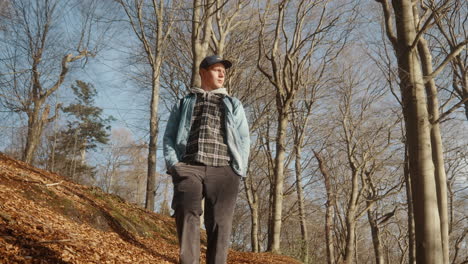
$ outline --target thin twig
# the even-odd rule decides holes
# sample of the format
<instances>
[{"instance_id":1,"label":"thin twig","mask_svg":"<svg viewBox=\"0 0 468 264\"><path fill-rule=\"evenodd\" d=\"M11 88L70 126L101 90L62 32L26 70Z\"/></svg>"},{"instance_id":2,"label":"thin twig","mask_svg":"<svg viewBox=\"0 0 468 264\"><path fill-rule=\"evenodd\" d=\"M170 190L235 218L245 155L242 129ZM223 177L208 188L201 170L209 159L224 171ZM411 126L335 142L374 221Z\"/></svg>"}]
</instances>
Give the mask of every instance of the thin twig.
<instances>
[{"instance_id":1,"label":"thin twig","mask_svg":"<svg viewBox=\"0 0 468 264\"><path fill-rule=\"evenodd\" d=\"M71 239L62 239L60 240L49 240L39 241L36 243L59 243L66 242L70 242L73 240Z\"/></svg>"},{"instance_id":2,"label":"thin twig","mask_svg":"<svg viewBox=\"0 0 468 264\"><path fill-rule=\"evenodd\" d=\"M59 182L48 184L44 184L48 187L58 185L62 183L64 181L60 181Z\"/></svg>"}]
</instances>

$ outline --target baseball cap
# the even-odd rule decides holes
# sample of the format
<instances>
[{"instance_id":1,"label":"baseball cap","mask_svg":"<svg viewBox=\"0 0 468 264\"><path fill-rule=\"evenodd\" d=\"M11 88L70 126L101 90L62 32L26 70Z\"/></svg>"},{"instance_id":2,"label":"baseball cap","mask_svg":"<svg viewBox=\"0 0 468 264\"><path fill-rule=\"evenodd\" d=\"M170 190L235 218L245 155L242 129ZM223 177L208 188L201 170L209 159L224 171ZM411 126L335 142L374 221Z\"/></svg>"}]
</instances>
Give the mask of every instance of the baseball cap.
<instances>
[{"instance_id":1,"label":"baseball cap","mask_svg":"<svg viewBox=\"0 0 468 264\"><path fill-rule=\"evenodd\" d=\"M200 68L202 68L206 69L212 65L218 63L222 63L225 67L227 69L231 67L232 65L232 63L228 60L226 60L217 55L211 55L213 56L208 56L204 58L200 64Z\"/></svg>"}]
</instances>

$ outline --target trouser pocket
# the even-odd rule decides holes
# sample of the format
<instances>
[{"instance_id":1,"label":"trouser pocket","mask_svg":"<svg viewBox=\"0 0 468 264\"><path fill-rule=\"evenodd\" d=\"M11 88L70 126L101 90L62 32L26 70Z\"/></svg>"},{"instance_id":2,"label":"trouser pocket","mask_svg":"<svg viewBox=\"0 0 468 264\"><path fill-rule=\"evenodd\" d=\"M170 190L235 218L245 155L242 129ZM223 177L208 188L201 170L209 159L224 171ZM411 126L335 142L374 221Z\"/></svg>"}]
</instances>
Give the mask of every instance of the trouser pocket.
<instances>
[{"instance_id":1,"label":"trouser pocket","mask_svg":"<svg viewBox=\"0 0 468 264\"><path fill-rule=\"evenodd\" d=\"M173 183L173 197L171 207L174 211L180 209L184 211L189 211L201 215L202 211L201 206L201 202L203 194L203 187L201 177L199 176L200 170L197 166L193 166L183 163L177 163L173 169L172 181Z\"/></svg>"}]
</instances>

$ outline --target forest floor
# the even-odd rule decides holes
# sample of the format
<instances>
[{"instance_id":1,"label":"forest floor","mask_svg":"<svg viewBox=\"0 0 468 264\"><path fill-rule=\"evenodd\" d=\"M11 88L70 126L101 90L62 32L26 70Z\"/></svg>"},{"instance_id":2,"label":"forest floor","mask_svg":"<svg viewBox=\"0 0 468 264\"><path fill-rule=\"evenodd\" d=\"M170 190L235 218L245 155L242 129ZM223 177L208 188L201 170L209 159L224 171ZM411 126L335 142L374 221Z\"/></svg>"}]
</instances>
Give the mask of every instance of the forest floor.
<instances>
[{"instance_id":1,"label":"forest floor","mask_svg":"<svg viewBox=\"0 0 468 264\"><path fill-rule=\"evenodd\" d=\"M125 201L118 196L105 193L99 188L80 185L72 182L57 174L38 169L0 153L0 263L159 263L178 263L178 249L176 232L173 218L148 211ZM228 263L278 263L291 264L300 262L288 257L266 253L254 253L230 251ZM202 260L206 251L205 241L202 241Z\"/></svg>"}]
</instances>

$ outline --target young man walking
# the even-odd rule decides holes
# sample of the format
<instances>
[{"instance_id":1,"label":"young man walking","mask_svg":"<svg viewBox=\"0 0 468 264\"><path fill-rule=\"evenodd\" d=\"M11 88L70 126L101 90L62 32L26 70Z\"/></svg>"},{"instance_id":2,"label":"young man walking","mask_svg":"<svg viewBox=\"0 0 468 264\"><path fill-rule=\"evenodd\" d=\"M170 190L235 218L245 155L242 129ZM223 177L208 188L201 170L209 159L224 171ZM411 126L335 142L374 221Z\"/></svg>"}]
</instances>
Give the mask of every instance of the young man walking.
<instances>
[{"instance_id":1,"label":"young man walking","mask_svg":"<svg viewBox=\"0 0 468 264\"><path fill-rule=\"evenodd\" d=\"M180 264L192 264L199 263L200 255L200 217L202 213L201 200L205 199L205 210L204 219L208 240L206 259L206 264L225 264L227 259L233 215L241 177L246 177L247 163L249 154L250 142L248 125L243 107L239 100L229 95L223 86L225 78L225 71L232 66L231 62L215 55L204 58L200 65L201 88L191 88L191 93L174 105L169 118L164 136L164 154L168 171L172 178L174 186L174 197L171 205L175 212L175 216L180 249Z\"/></svg>"}]
</instances>

